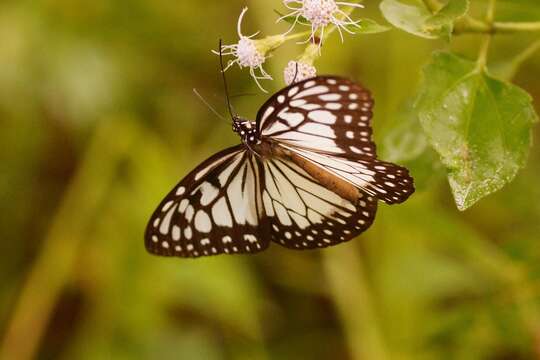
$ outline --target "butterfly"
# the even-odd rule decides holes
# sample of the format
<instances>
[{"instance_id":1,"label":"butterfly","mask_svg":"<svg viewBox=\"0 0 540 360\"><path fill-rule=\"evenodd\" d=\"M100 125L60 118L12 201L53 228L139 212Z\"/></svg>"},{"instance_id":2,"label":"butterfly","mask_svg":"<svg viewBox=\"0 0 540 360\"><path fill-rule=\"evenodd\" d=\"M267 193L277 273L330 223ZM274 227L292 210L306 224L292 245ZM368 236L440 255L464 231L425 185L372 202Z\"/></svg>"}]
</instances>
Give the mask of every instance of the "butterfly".
<instances>
[{"instance_id":1,"label":"butterfly","mask_svg":"<svg viewBox=\"0 0 540 360\"><path fill-rule=\"evenodd\" d=\"M264 250L273 242L291 249L311 249L328 247L350 240L369 228L374 220L379 199L388 204L402 203L414 192L413 180L406 168L377 159L371 126L373 102L370 92L355 82L337 76L319 76L289 85L275 94L259 109L255 122L232 115L232 130L241 137L241 144L225 149L206 160L185 177L161 202L151 217L145 232L145 246L149 253L166 256L193 257L221 254L257 253Z\"/></svg>"}]
</instances>

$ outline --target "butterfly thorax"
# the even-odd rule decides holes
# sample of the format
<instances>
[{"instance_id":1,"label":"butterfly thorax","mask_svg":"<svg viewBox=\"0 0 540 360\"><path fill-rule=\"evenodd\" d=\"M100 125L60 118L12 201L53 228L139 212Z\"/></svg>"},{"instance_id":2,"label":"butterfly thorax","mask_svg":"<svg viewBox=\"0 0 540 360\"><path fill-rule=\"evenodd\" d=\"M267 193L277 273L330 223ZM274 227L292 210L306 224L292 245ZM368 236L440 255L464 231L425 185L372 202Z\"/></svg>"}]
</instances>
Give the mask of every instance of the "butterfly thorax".
<instances>
[{"instance_id":1,"label":"butterfly thorax","mask_svg":"<svg viewBox=\"0 0 540 360\"><path fill-rule=\"evenodd\" d=\"M242 142L248 145L254 145L260 143L259 135L257 130L256 123L236 116L233 119L232 129L236 133L241 137Z\"/></svg>"}]
</instances>

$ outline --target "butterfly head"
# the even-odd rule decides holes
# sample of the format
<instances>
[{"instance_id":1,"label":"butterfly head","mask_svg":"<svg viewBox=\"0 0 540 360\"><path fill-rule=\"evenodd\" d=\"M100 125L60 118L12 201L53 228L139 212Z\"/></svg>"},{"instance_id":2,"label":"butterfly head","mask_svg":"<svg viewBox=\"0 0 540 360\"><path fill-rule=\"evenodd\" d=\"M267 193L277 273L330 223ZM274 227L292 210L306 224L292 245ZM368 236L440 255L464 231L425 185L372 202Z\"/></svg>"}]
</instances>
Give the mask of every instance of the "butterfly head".
<instances>
[{"instance_id":1,"label":"butterfly head","mask_svg":"<svg viewBox=\"0 0 540 360\"><path fill-rule=\"evenodd\" d=\"M255 122L252 122L246 119L241 118L237 116L234 116L232 126L233 131L238 134L241 138L243 142L249 145L256 144L260 142Z\"/></svg>"}]
</instances>

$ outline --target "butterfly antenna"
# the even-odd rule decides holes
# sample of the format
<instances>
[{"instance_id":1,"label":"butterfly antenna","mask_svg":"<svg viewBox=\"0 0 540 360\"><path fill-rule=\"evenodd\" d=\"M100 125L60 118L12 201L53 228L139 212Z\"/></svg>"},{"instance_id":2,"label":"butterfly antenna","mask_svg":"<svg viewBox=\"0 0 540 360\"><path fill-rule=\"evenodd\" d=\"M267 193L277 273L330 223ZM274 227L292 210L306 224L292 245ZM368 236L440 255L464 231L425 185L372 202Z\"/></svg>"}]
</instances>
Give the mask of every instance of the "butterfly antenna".
<instances>
[{"instance_id":1,"label":"butterfly antenna","mask_svg":"<svg viewBox=\"0 0 540 360\"><path fill-rule=\"evenodd\" d=\"M293 84L296 82L297 74L298 76L298 71L299 65L298 67L298 62L296 62L295 65L296 65L295 68L295 74L292 82L290 83Z\"/></svg>"},{"instance_id":2,"label":"butterfly antenna","mask_svg":"<svg viewBox=\"0 0 540 360\"><path fill-rule=\"evenodd\" d=\"M218 118L227 122L227 119L224 117L203 98L196 88L194 88L193 91L194 93L203 104L206 105L207 108L211 110L211 112L215 114Z\"/></svg>"},{"instance_id":3,"label":"butterfly antenna","mask_svg":"<svg viewBox=\"0 0 540 360\"><path fill-rule=\"evenodd\" d=\"M226 101L229 113L231 117L231 119L234 119L234 117L229 95L228 86L226 78L224 64L223 64L222 43L222 39L220 39L219 42L219 55L221 71L223 80L226 98Z\"/></svg>"}]
</instances>

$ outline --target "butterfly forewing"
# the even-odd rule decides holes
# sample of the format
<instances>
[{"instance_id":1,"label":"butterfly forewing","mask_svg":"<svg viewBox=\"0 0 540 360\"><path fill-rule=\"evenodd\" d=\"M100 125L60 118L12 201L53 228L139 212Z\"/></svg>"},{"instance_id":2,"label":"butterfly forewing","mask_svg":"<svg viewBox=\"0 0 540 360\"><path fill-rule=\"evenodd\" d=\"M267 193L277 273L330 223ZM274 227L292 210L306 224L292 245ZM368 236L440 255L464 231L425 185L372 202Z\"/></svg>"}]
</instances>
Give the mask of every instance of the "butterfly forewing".
<instances>
[{"instance_id":1,"label":"butterfly forewing","mask_svg":"<svg viewBox=\"0 0 540 360\"><path fill-rule=\"evenodd\" d=\"M321 76L291 85L272 96L259 111L257 118L258 128L261 135L287 144L291 146L350 159L365 158L369 159L375 157L375 145L372 140L371 122L373 102L369 91L347 79L336 77L325 77Z\"/></svg>"},{"instance_id":2,"label":"butterfly forewing","mask_svg":"<svg viewBox=\"0 0 540 360\"><path fill-rule=\"evenodd\" d=\"M374 219L377 207L377 199L364 193L360 193L360 199L354 203L341 197L325 187L317 180L293 162L286 159L270 159L263 162L264 181L263 198L264 208L271 225L271 239L275 242L292 249L307 249L331 246L351 239L369 227ZM329 173L325 176L333 176Z\"/></svg>"},{"instance_id":3,"label":"butterfly forewing","mask_svg":"<svg viewBox=\"0 0 540 360\"><path fill-rule=\"evenodd\" d=\"M255 158L242 144L225 150L211 157L200 165L186 177L168 194L155 211L149 222L146 230L145 243L148 251L155 254L169 256L194 257L224 253L254 253L264 249L269 245L268 232L268 221L264 215L261 196L259 167Z\"/></svg>"}]
</instances>

